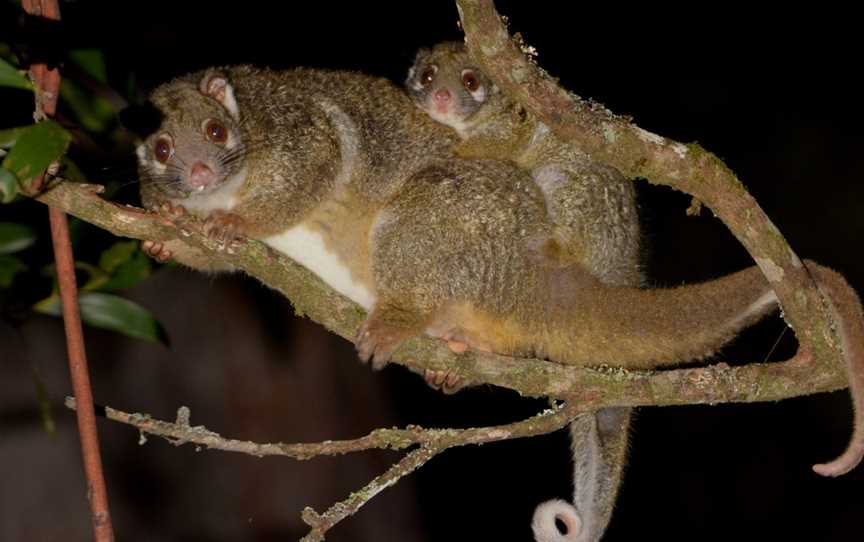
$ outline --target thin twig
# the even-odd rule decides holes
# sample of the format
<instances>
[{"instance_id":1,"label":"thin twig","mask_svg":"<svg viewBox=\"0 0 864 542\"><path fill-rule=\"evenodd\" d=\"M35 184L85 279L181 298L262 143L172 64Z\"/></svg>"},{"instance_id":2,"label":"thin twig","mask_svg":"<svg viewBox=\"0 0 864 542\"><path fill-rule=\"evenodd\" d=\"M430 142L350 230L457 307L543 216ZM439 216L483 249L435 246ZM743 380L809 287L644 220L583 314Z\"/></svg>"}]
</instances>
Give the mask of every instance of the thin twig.
<instances>
[{"instance_id":1,"label":"thin twig","mask_svg":"<svg viewBox=\"0 0 864 542\"><path fill-rule=\"evenodd\" d=\"M112 542L114 538L100 454L91 387L89 377L78 300L74 263L66 215L61 209L50 207L49 215L67 346L69 367L74 393L81 407L76 412L91 511L91 519L95 540L99 542ZM60 73L56 70L49 70L45 64L37 64L31 67L31 73L37 88L37 117L54 115L60 86ZM60 18L59 7L56 0L24 0L23 7L30 14L56 20ZM34 188L38 190L44 182L44 176L40 176L34 183Z\"/></svg>"},{"instance_id":2,"label":"thin twig","mask_svg":"<svg viewBox=\"0 0 864 542\"><path fill-rule=\"evenodd\" d=\"M385 472L374 479L362 489L353 493L346 499L333 505L323 514L319 514L310 507L305 508L302 514L303 520L312 528L308 534L302 538L300 542L319 542L325 539L326 532L341 521L355 513L370 500L382 491L396 484L402 477L413 472L445 449L429 445L424 445L409 453Z\"/></svg>"},{"instance_id":3,"label":"thin twig","mask_svg":"<svg viewBox=\"0 0 864 542\"><path fill-rule=\"evenodd\" d=\"M320 456L343 455L349 453L374 449L400 450L416 445L447 447L487 443L539 435L555 431L563 427L581 412L588 410L592 406L573 401L518 422L498 426L458 429L427 429L417 426L410 426L404 429L377 429L360 438L347 440L330 440L318 443L258 443L227 438L202 426L192 426L189 422L190 411L185 406L178 409L177 421L171 422L154 419L148 414L126 412L110 407L104 407L105 415L108 419L135 427L142 433L162 437L175 445L192 444L210 449L248 454L256 457L281 456L304 460ZM76 409L75 398L67 397L64 404L69 408Z\"/></svg>"},{"instance_id":4,"label":"thin twig","mask_svg":"<svg viewBox=\"0 0 864 542\"><path fill-rule=\"evenodd\" d=\"M381 475L343 501L333 505L322 515L308 507L302 513L303 520L313 529L301 540L310 542L323 540L326 532L342 520L355 513L372 498L421 466L436 455L452 447L493 442L534 436L554 432L569 424L575 417L591 408L590 404L573 400L518 422L497 426L461 429L427 429L417 426L410 426L404 429L378 429L363 437L351 440L293 444L279 443L258 443L225 438L203 426L192 426L188 407L179 407L176 422L159 421L146 414L130 413L104 406L105 416L109 419L133 426L141 432L141 443L147 442L144 433L162 437L175 445L193 444L211 449L242 453L258 457L269 456L285 456L303 460L325 455L338 455L372 449L401 449L420 444L419 448L412 451ZM67 396L64 404L71 409L76 409L76 399Z\"/></svg>"},{"instance_id":5,"label":"thin twig","mask_svg":"<svg viewBox=\"0 0 864 542\"><path fill-rule=\"evenodd\" d=\"M375 478L361 490L353 493L345 500L333 505L323 514L319 514L312 509L307 507L303 512L303 520L313 529L300 542L318 542L324 539L324 534L336 524L354 513L367 502L382 491L395 484L400 479L423 465L438 454L452 447L549 433L563 427L589 408L578 402L569 402L554 409L549 410L526 420L505 426L464 430L448 430L437 439L425 442L417 449L411 452L381 475ZM482 435L484 440L477 439Z\"/></svg>"}]
</instances>

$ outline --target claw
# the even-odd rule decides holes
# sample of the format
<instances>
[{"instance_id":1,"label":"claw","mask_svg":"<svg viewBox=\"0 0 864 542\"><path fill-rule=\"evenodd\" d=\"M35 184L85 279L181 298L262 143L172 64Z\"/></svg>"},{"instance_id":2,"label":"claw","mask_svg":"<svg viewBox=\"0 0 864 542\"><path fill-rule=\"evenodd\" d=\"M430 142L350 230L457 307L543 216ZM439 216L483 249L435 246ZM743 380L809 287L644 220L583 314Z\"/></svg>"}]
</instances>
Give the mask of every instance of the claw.
<instances>
[{"instance_id":1,"label":"claw","mask_svg":"<svg viewBox=\"0 0 864 542\"><path fill-rule=\"evenodd\" d=\"M188 215L188 211L181 205L176 205L167 200L165 201L160 201L146 205L146 208L149 212L161 215L164 217L175 220Z\"/></svg>"},{"instance_id":2,"label":"claw","mask_svg":"<svg viewBox=\"0 0 864 542\"><path fill-rule=\"evenodd\" d=\"M374 345L369 340L370 335L365 322L355 338L355 343L359 358L362 363L368 363L372 357L374 350Z\"/></svg>"},{"instance_id":3,"label":"claw","mask_svg":"<svg viewBox=\"0 0 864 542\"><path fill-rule=\"evenodd\" d=\"M365 363L371 361L372 370L379 370L388 364L396 348L406 339L419 332L413 328L390 323L381 317L380 312L374 310L359 329L355 342L360 360Z\"/></svg>"},{"instance_id":4,"label":"claw","mask_svg":"<svg viewBox=\"0 0 864 542\"><path fill-rule=\"evenodd\" d=\"M459 375L453 372L451 372L446 376L443 387L443 392L447 394L455 393L463 388L466 384L465 380Z\"/></svg>"},{"instance_id":5,"label":"claw","mask_svg":"<svg viewBox=\"0 0 864 542\"><path fill-rule=\"evenodd\" d=\"M453 394L459 391L463 388L468 385L467 381L457 373L449 370L440 371L430 370L424 371L424 378L427 384L434 389L439 390L446 394ZM465 340L454 338L454 334L449 334L443 338L446 342L449 349L456 354L461 354L468 350L469 345Z\"/></svg>"},{"instance_id":6,"label":"claw","mask_svg":"<svg viewBox=\"0 0 864 542\"><path fill-rule=\"evenodd\" d=\"M141 246L142 251L149 256L161 263L164 263L170 259L173 253L165 247L162 243L150 241L142 241Z\"/></svg>"},{"instance_id":7,"label":"claw","mask_svg":"<svg viewBox=\"0 0 864 542\"><path fill-rule=\"evenodd\" d=\"M209 238L217 242L220 250L228 250L230 251L241 243L241 233L242 219L237 215L220 211L213 211L207 218L204 223L204 231Z\"/></svg>"},{"instance_id":8,"label":"claw","mask_svg":"<svg viewBox=\"0 0 864 542\"><path fill-rule=\"evenodd\" d=\"M424 373L424 378L427 384L434 389L439 390L446 394L453 394L459 391L467 385L467 383L464 378L454 372L447 370L443 371L427 370Z\"/></svg>"}]
</instances>

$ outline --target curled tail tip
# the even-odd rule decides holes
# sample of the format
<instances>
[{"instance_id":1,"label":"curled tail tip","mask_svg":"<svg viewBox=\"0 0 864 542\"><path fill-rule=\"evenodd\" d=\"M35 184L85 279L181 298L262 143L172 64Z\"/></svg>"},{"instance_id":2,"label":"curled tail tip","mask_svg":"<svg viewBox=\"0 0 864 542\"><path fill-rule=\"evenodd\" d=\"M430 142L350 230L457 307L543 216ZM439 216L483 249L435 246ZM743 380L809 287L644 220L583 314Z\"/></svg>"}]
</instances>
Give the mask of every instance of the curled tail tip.
<instances>
[{"instance_id":1,"label":"curled tail tip","mask_svg":"<svg viewBox=\"0 0 864 542\"><path fill-rule=\"evenodd\" d=\"M864 457L864 437L859 437L859 439L853 441L842 455L835 459L827 463L817 464L812 467L813 471L821 476L830 477L837 477L846 474L858 466Z\"/></svg>"},{"instance_id":2,"label":"curled tail tip","mask_svg":"<svg viewBox=\"0 0 864 542\"><path fill-rule=\"evenodd\" d=\"M538 505L534 513L532 524L532 528L536 542L575 542L582 533L583 525L582 519L573 505L560 499L553 499Z\"/></svg>"},{"instance_id":3,"label":"curled tail tip","mask_svg":"<svg viewBox=\"0 0 864 542\"><path fill-rule=\"evenodd\" d=\"M847 367L848 380L855 413L853 433L851 440L846 449L840 456L830 462L813 465L813 471L822 476L837 477L847 473L859 465L864 457L864 321L864 313L859 296L841 274L806 259L805 263L817 279L817 283L828 300L838 324L838 331Z\"/></svg>"},{"instance_id":4,"label":"curled tail tip","mask_svg":"<svg viewBox=\"0 0 864 542\"><path fill-rule=\"evenodd\" d=\"M824 477L837 477L846 473L851 469L838 466L833 462L828 463L816 464L812 466L812 470L817 474Z\"/></svg>"}]
</instances>

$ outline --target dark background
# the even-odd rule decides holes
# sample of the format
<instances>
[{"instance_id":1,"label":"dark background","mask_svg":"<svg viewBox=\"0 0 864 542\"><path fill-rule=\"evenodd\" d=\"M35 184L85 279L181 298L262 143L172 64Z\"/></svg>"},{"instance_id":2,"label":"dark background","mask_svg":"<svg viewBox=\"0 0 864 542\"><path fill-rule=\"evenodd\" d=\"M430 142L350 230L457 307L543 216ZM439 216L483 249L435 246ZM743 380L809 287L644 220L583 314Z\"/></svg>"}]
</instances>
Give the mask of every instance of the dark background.
<instances>
[{"instance_id":1,"label":"dark background","mask_svg":"<svg viewBox=\"0 0 864 542\"><path fill-rule=\"evenodd\" d=\"M859 45L845 23L852 15L814 8L759 16L750 10L714 7L701 12L605 12L575 5L510 1L497 6L540 52L539 63L570 89L631 117L643 128L682 141L697 141L720 156L740 177L799 254L838 269L860 291L864 290L864 260L860 255L863 155ZM352 346L311 322L293 317L289 303L245 276L210 276L166 267L128 294L157 315L172 338L171 349L86 329L96 402L171 419L178 405L190 406L193 420L227 436L252 440L296 442L355 437L389 425L462 426L511 422L541 410L545 404L486 387L447 398L428 389L419 378L396 366L375 375L355 361ZM809 466L840 454L851 432L851 404L846 391L777 403L641 409L635 424L627 475L606 540L858 540L864 469L834 480L818 478ZM281 67L300 65L365 71L401 82L417 48L460 36L452 2L348 3L298 3L63 2L64 25L52 38L67 48L103 48L117 89L131 70L145 90L175 75L209 66L244 62ZM100 430L115 528L121 540L240 541L294 540L306 533L298 517L306 504L322 512L398 460L395 453L373 452L301 462L175 448L153 437L142 447L134 430L103 421ZM377 497L327 537L334 541L531 540L530 521L535 504L552 497L571 498L567 432L549 436L449 451ZM20 329L0 329L0 540L87 540L90 534L74 417L59 406L69 390L61 328L58 321L36 316ZM652 284L667 285L712 278L749 265L747 254L709 211L694 219L684 216L690 198L640 181L646 270ZM747 332L716 358L729 363L783 359L795 351L794 336L776 316ZM42 373L59 427L53 438L41 431L30 366Z\"/></svg>"}]
</instances>

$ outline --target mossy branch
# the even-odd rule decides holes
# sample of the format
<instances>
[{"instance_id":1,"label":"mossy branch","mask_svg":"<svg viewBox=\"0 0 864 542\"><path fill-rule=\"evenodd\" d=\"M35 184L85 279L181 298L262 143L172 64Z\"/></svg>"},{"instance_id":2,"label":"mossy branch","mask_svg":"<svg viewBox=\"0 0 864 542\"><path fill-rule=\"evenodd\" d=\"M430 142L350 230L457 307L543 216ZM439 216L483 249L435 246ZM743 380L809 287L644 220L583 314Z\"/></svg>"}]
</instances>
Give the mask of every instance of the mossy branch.
<instances>
[{"instance_id":1,"label":"mossy branch","mask_svg":"<svg viewBox=\"0 0 864 542\"><path fill-rule=\"evenodd\" d=\"M707 367L653 372L637 372L618 369L587 369L532 359L520 359L475 351L454 355L442 341L426 337L418 337L407 342L395 352L393 360L419 373L426 369L455 371L469 382L491 384L515 390L526 396L544 396L575 401L590 409L608 406L625 406L770 401L842 388L847 384L843 364L812 364L809 347L788 362L730 367L724 364ZM100 186L56 180L37 199L120 236L157 241L178 239L244 271L285 296L292 302L297 313L308 317L348 340L353 338L365 315L363 309L331 289L316 276L292 260L256 241L246 241L229 252L219 250L218 244L203 235L200 222L190 216L176 221L135 208L115 204L100 198Z\"/></svg>"}]
</instances>

